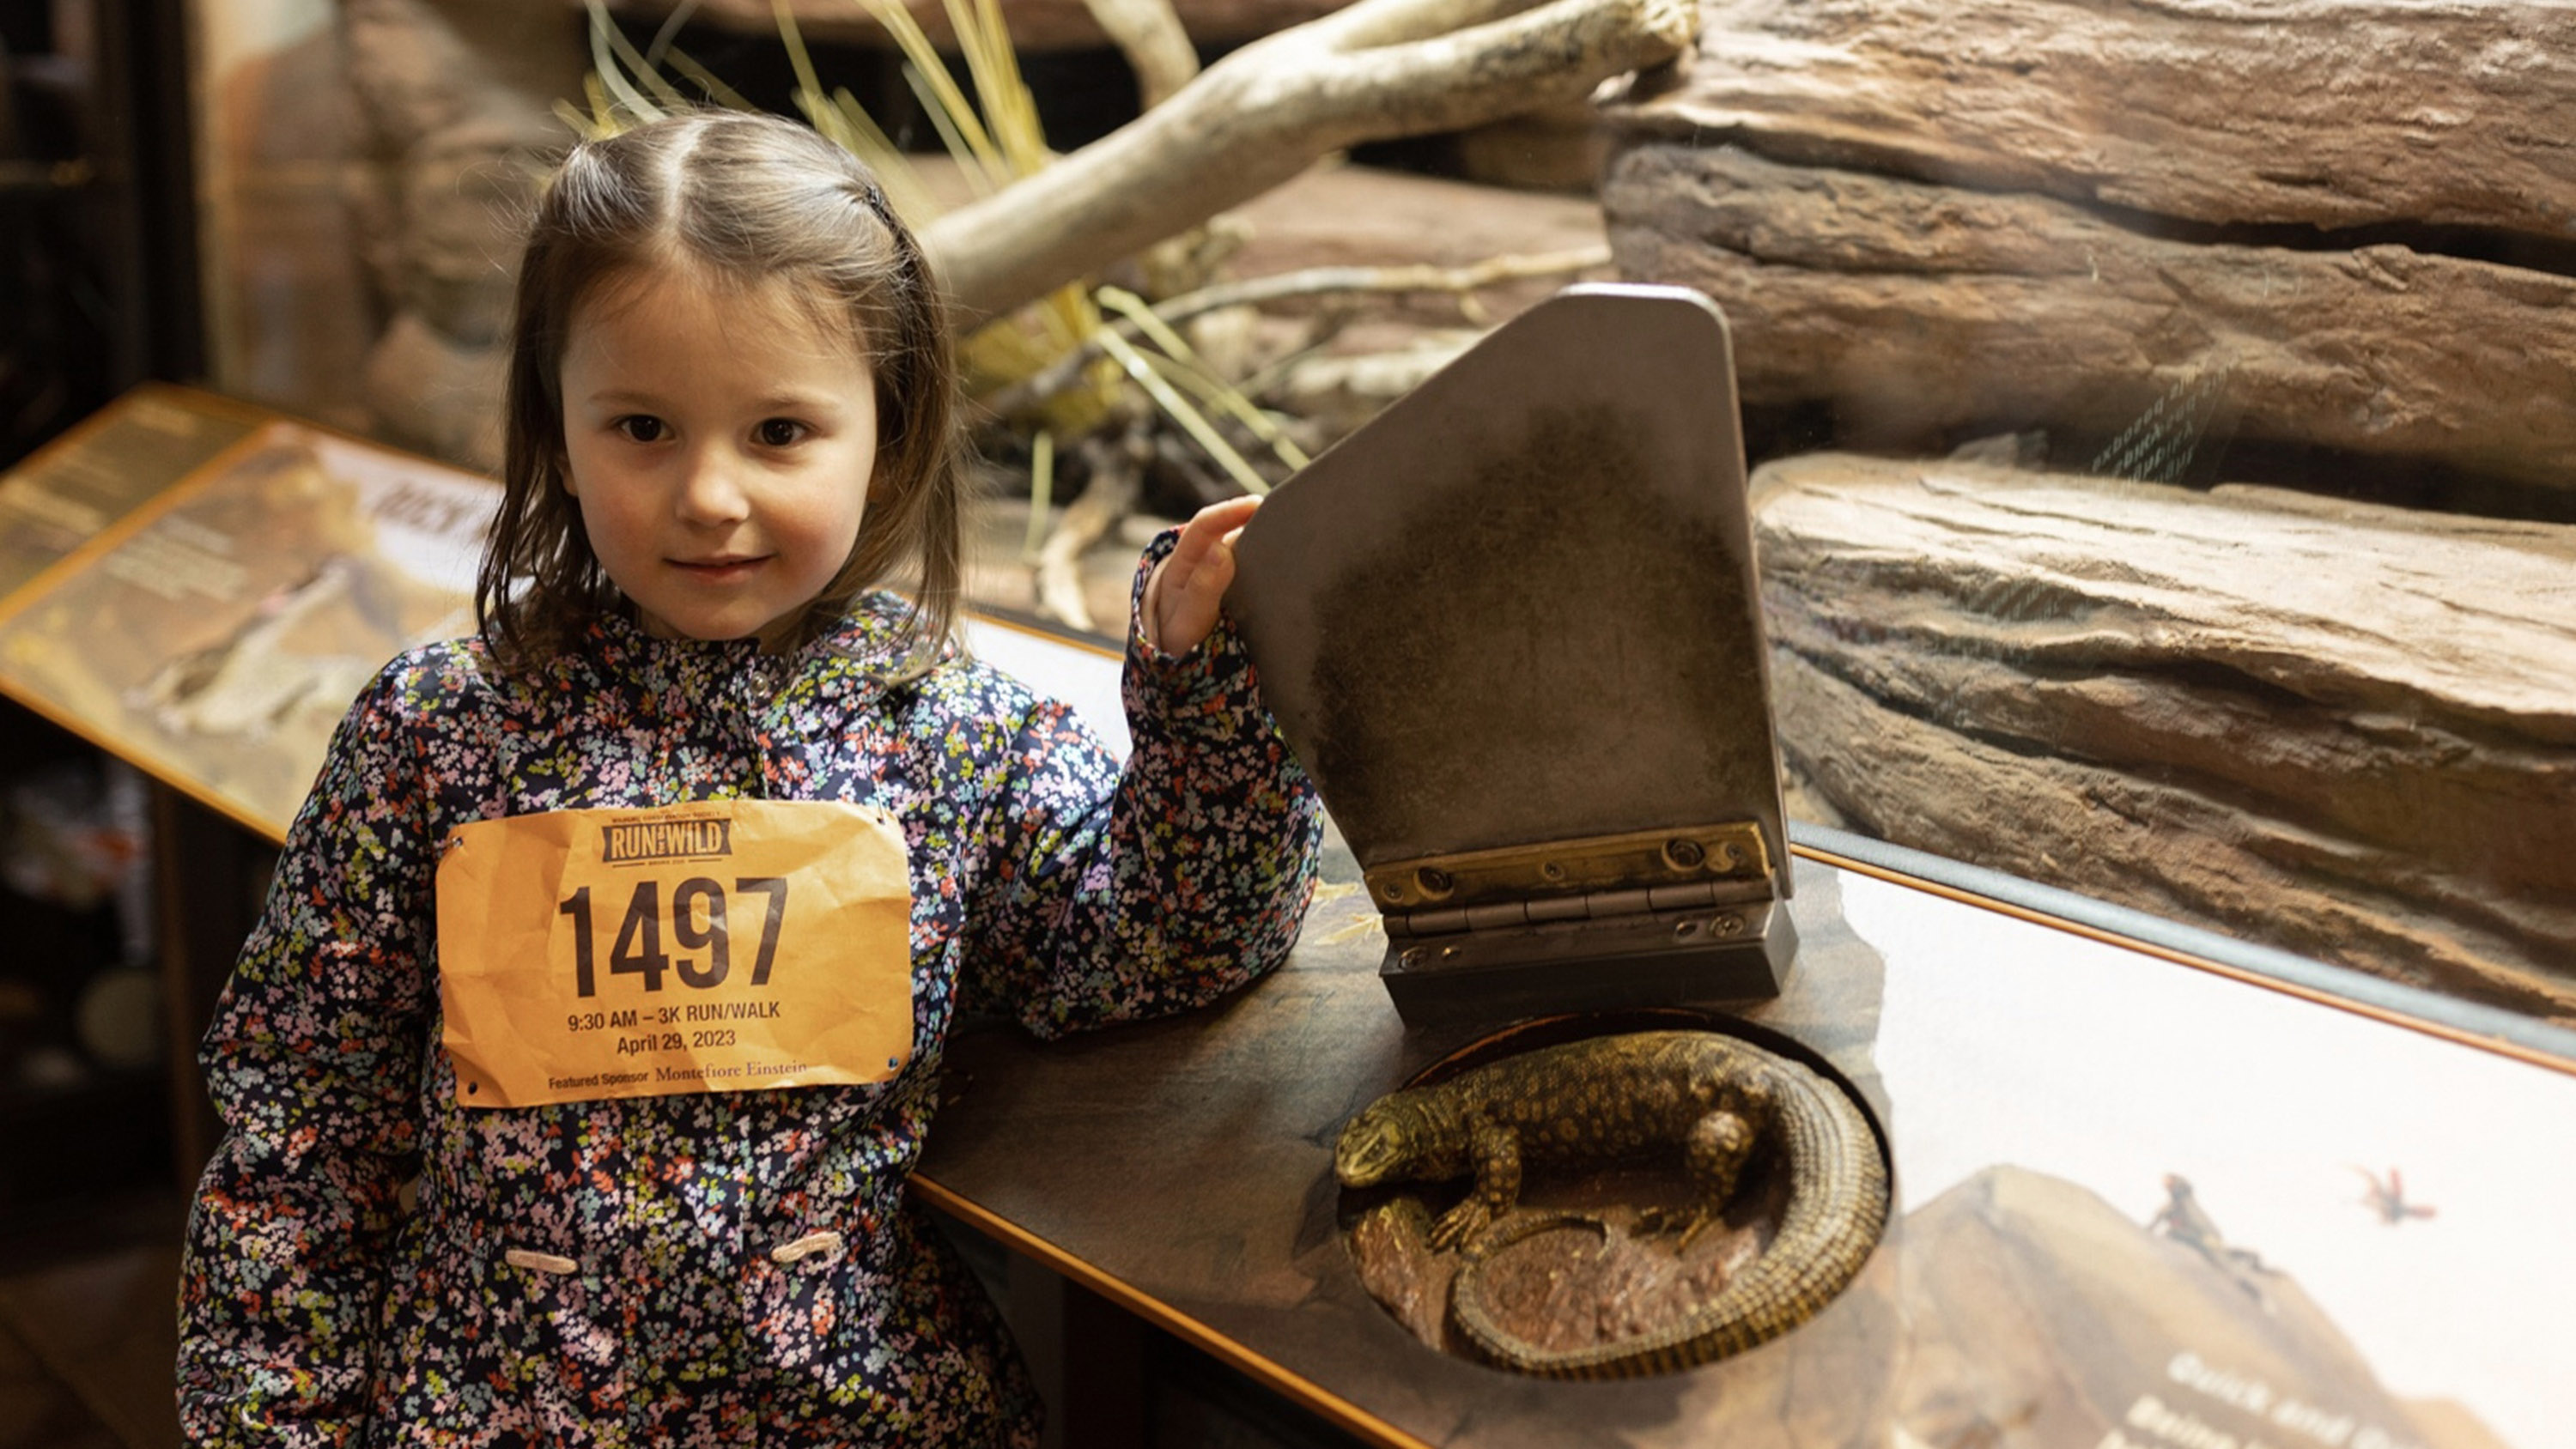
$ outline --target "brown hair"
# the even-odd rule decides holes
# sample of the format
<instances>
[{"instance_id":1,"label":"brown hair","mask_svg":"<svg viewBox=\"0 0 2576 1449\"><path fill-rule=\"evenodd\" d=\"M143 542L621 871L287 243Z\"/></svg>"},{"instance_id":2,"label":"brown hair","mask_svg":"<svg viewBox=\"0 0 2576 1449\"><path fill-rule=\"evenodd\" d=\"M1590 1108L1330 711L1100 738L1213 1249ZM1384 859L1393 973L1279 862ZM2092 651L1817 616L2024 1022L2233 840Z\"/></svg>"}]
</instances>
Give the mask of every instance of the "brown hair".
<instances>
[{"instance_id":1,"label":"brown hair","mask_svg":"<svg viewBox=\"0 0 2576 1449\"><path fill-rule=\"evenodd\" d=\"M913 604L903 623L907 676L927 671L952 646L962 571L960 521L964 460L955 422L956 375L945 306L917 240L895 216L868 168L805 126L781 118L734 111L675 116L575 147L549 183L531 224L518 280L507 398L503 501L481 560L476 599L479 628L506 666L561 650L623 602L591 550L576 502L563 486L565 460L560 368L576 309L605 281L654 265L693 264L738 281L782 277L800 285L819 322L848 324L874 371L879 446L862 527L849 558L788 639L799 645L823 633L859 592L913 562Z\"/></svg>"}]
</instances>

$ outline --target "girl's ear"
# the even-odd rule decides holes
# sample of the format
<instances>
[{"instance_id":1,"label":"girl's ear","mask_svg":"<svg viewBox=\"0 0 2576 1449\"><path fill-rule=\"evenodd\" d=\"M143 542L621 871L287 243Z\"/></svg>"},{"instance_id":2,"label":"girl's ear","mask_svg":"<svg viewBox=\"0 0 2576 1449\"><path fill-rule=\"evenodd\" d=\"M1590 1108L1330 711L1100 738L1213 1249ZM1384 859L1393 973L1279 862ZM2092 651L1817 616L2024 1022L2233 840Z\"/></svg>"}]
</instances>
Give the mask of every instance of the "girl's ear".
<instances>
[{"instance_id":1,"label":"girl's ear","mask_svg":"<svg viewBox=\"0 0 2576 1449\"><path fill-rule=\"evenodd\" d=\"M578 490L573 472L569 465L568 453L559 446L554 453L553 468L561 488L566 495L578 499Z\"/></svg>"}]
</instances>

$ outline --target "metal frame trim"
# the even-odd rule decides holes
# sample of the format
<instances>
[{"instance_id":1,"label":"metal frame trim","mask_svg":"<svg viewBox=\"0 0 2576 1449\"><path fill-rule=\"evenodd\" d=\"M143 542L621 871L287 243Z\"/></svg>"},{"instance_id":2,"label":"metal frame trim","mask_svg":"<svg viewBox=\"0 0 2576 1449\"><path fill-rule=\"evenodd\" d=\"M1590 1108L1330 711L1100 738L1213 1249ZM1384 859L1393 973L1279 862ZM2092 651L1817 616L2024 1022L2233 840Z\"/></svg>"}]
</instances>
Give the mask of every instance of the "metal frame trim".
<instances>
[{"instance_id":1,"label":"metal frame trim","mask_svg":"<svg viewBox=\"0 0 2576 1449\"><path fill-rule=\"evenodd\" d=\"M2576 1031L2507 1010L2457 998L2100 901L2065 890L1830 827L1792 821L1792 854L2144 954L2576 1076Z\"/></svg>"}]
</instances>

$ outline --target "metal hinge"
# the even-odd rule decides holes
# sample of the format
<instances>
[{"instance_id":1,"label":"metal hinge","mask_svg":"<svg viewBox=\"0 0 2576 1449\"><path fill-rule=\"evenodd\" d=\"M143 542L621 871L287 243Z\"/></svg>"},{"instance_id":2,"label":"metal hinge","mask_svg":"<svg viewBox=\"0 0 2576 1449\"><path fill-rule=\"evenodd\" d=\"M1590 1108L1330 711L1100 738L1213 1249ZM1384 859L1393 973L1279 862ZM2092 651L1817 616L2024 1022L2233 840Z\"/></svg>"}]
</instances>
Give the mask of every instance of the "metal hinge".
<instances>
[{"instance_id":1,"label":"metal hinge","mask_svg":"<svg viewBox=\"0 0 2576 1449\"><path fill-rule=\"evenodd\" d=\"M1627 918L1649 913L1770 900L1775 895L1767 849L1759 827L1750 821L1711 826L1642 832L1422 858L1373 868L1364 877L1391 937L1442 935L1580 920Z\"/></svg>"}]
</instances>

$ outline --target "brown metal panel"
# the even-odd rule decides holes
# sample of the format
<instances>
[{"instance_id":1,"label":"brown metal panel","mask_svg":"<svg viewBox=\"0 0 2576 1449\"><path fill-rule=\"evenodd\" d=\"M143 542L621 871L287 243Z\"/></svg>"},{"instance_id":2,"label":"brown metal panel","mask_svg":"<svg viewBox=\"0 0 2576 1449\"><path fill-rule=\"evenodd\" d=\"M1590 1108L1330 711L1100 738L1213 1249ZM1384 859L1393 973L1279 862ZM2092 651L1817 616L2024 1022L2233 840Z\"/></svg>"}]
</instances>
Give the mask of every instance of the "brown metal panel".
<instances>
[{"instance_id":1,"label":"brown metal panel","mask_svg":"<svg viewBox=\"0 0 2576 1449\"><path fill-rule=\"evenodd\" d=\"M1228 605L1249 639L1268 701L1363 865L1687 825L1758 820L1772 861L1786 860L1731 359L1724 320L1704 297L1677 288L1573 288L1514 320L1279 488L1246 529Z\"/></svg>"}]
</instances>

